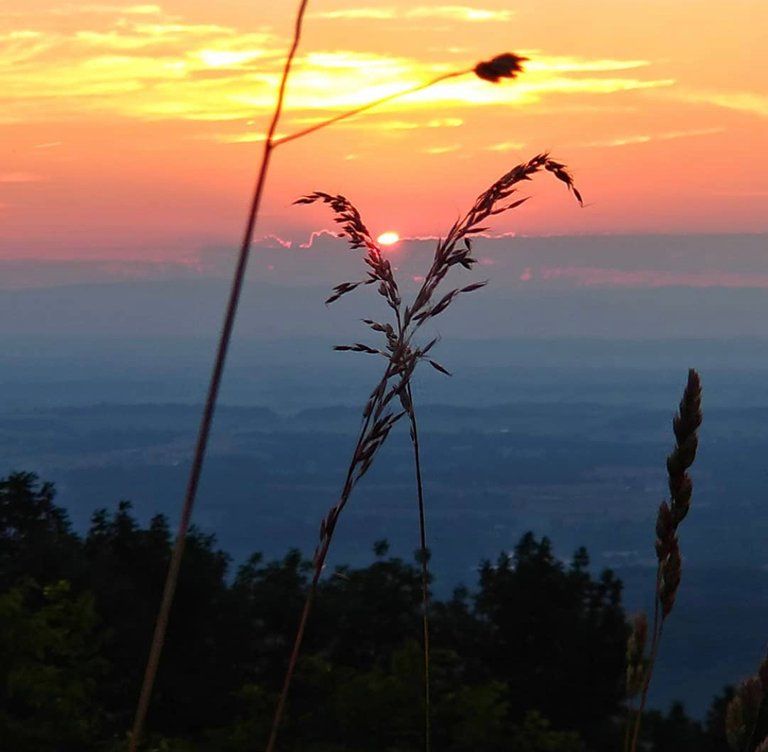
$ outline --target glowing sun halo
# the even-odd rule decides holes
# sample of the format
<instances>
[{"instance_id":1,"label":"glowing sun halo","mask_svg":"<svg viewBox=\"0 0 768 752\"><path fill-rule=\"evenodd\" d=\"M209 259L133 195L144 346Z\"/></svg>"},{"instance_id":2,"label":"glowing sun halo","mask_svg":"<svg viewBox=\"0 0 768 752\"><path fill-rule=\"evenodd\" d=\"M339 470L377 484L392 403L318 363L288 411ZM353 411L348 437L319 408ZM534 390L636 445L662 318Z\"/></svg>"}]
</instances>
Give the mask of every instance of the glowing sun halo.
<instances>
[{"instance_id":1,"label":"glowing sun halo","mask_svg":"<svg viewBox=\"0 0 768 752\"><path fill-rule=\"evenodd\" d=\"M397 232L392 231L388 231L381 234L377 237L377 242L381 245L393 245L399 242L400 238Z\"/></svg>"}]
</instances>

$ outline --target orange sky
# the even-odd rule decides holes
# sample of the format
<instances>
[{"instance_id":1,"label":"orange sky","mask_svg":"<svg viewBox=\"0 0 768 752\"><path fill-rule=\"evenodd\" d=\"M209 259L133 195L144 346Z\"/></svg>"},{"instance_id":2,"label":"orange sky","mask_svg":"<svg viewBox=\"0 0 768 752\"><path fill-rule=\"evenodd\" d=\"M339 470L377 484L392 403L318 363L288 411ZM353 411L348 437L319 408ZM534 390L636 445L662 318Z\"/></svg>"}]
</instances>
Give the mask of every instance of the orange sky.
<instances>
[{"instance_id":1,"label":"orange sky","mask_svg":"<svg viewBox=\"0 0 768 752\"><path fill-rule=\"evenodd\" d=\"M454 80L278 149L257 234L299 238L329 223L325 211L290 206L294 198L313 189L344 193L359 205L373 231L394 230L405 236L440 234L480 191L512 165L546 149L573 169L588 206L581 211L559 186L545 179L527 188L537 198L498 222L494 230L530 234L657 232L768 232L768 2L764 0L498 0L446 5L433 2L310 0L305 32L280 132L288 133L372 99L508 50L530 57L527 72L516 81L495 86L470 77ZM226 0L170 0L156 4L46 0L3 0L0 10L0 257L193 259L201 249L236 243L260 154L260 143L292 22L293 2Z\"/></svg>"}]
</instances>

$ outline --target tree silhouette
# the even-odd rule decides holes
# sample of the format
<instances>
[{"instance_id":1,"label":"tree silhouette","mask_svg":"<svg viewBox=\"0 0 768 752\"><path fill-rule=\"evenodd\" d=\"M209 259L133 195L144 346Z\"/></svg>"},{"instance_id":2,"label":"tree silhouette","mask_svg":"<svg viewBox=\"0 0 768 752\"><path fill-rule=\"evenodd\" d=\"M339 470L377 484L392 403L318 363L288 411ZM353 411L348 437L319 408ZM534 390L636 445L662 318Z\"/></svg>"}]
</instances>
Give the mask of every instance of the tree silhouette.
<instances>
[{"instance_id":1,"label":"tree silhouette","mask_svg":"<svg viewBox=\"0 0 768 752\"><path fill-rule=\"evenodd\" d=\"M160 515L141 525L128 502L95 513L84 537L73 533L66 512L54 503L54 488L28 473L15 473L0 481L0 737L14 752L124 752L124 741L171 546L168 522ZM621 604L621 582L609 571L593 574L586 549L578 549L567 564L556 557L549 540L526 533L511 552L481 564L477 590L459 586L448 599L433 598L433 735L435 748L449 752L600 752L617 747L621 730L617 715L623 696L626 621ZM185 752L244 752L267 735L295 623L313 568L298 550L272 562L255 553L229 577L229 558L217 548L215 539L192 528L152 710L153 748ZM339 568L320 579L320 596L289 704L283 745L308 752L407 752L421 748L423 697L418 679L421 654L416 642L421 614L421 567L390 554L387 541L376 541L369 566ZM649 713L642 740L654 752L722 751L722 722L727 696L715 700L705 732L676 705L667 714Z\"/></svg>"}]
</instances>

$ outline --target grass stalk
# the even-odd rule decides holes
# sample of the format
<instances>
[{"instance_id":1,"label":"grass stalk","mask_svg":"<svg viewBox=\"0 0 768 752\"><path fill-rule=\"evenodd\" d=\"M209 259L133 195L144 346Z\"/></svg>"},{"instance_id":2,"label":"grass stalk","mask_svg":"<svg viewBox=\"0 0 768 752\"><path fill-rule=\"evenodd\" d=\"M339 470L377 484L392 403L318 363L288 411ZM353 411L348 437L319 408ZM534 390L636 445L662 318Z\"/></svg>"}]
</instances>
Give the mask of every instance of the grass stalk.
<instances>
[{"instance_id":1,"label":"grass stalk","mask_svg":"<svg viewBox=\"0 0 768 752\"><path fill-rule=\"evenodd\" d=\"M528 59L511 53L505 53L497 56L488 61L481 61L474 66L442 74L425 82L377 99L361 106L345 112L294 133L275 140L274 146L279 146L305 136L394 100L426 89L445 81L473 73L480 78L497 84L502 78L515 78L518 73L522 71L522 64Z\"/></svg>"},{"instance_id":2,"label":"grass stalk","mask_svg":"<svg viewBox=\"0 0 768 752\"><path fill-rule=\"evenodd\" d=\"M376 426L382 424L375 417L375 411L371 410L365 417L346 475L339 501L329 512L321 524L321 539L313 558L313 576L307 594L292 647L283 683L272 721L270 733L266 747L266 752L273 752L284 715L288 696L298 662L305 633L312 607L316 596L318 584L324 568L339 515L348 502L357 480L361 477L360 470L368 470L362 468L361 461L371 440L371 435L375 436ZM390 372L388 367L382 381L388 380Z\"/></svg>"},{"instance_id":3,"label":"grass stalk","mask_svg":"<svg viewBox=\"0 0 768 752\"><path fill-rule=\"evenodd\" d=\"M355 116L386 103L407 95L418 92L442 82L474 72L475 68L467 68L438 76L426 82L380 98L357 108L353 109L301 130L278 139L274 142L276 147L308 135L347 119Z\"/></svg>"},{"instance_id":4,"label":"grass stalk","mask_svg":"<svg viewBox=\"0 0 768 752\"><path fill-rule=\"evenodd\" d=\"M300 0L295 18L293 38L282 72L274 110L266 134L261 161L220 333L174 544L128 743L129 752L136 752L142 738L177 585L187 535L195 502L224 369L271 157L275 148L405 95L425 89L443 81L473 72L480 78L495 83L504 78L515 79L526 58L510 53L504 53L473 67L443 74L424 83L370 102L280 139L274 137L282 111L288 79L299 44L308 0ZM386 408L396 395L404 402L411 374L421 353L411 349L401 325L401 340L392 350L389 367L367 405L363 426L339 501L323 522L320 545L315 553L315 571L302 614L290 658L283 689L279 698L267 749L273 749L312 605L338 516L348 501L355 484L366 472L395 422L405 413L389 413ZM426 552L423 495L417 439L414 439L418 474L421 551ZM392 284L391 304L397 309L400 322L399 294L387 262L388 277L382 284ZM425 672L428 678L428 618L425 607ZM428 572L423 562L423 587L425 604L427 600ZM415 437L415 416L410 416ZM389 384L393 378L400 380L393 387Z\"/></svg>"},{"instance_id":5,"label":"grass stalk","mask_svg":"<svg viewBox=\"0 0 768 752\"><path fill-rule=\"evenodd\" d=\"M424 747L426 752L430 752L431 746L431 691L430 668L430 626L429 603L429 551L427 546L426 519L418 426L412 392L411 385L409 382L406 388L407 402L410 407L408 411L410 426L410 436L413 448L419 522L419 545L421 574L423 658L424 666L423 672L424 690Z\"/></svg>"},{"instance_id":6,"label":"grass stalk","mask_svg":"<svg viewBox=\"0 0 768 752\"><path fill-rule=\"evenodd\" d=\"M185 544L203 465L218 396L247 266L257 218L266 182L271 155L274 148L273 138L282 112L288 78L301 38L302 26L308 0L300 0L295 20L292 43L284 65L274 111L266 133L261 162L240 247L208 388L203 412L200 423L180 518L162 596L129 740L129 752L136 752L141 740L162 652L179 575Z\"/></svg>"},{"instance_id":7,"label":"grass stalk","mask_svg":"<svg viewBox=\"0 0 768 752\"><path fill-rule=\"evenodd\" d=\"M768 748L768 737L758 741L765 733L766 711L766 703L768 687L768 655L764 655L756 674L741 682L735 691L726 708L725 723L725 731L728 744L733 752L766 752Z\"/></svg>"},{"instance_id":8,"label":"grass stalk","mask_svg":"<svg viewBox=\"0 0 768 752\"><path fill-rule=\"evenodd\" d=\"M654 610L654 616L652 628L652 637L646 673L643 683L639 705L635 713L634 722L632 725L632 734L628 750L635 752L637 746L642 718L646 706L648 693L658 653L658 649L662 635L664 623L659 617L659 600L656 596Z\"/></svg>"},{"instance_id":9,"label":"grass stalk","mask_svg":"<svg viewBox=\"0 0 768 752\"><path fill-rule=\"evenodd\" d=\"M469 270L478 262L472 255L472 237L486 229L479 225L487 219L518 207L528 199L513 197L521 184L543 170L562 182L583 206L582 198L565 166L542 153L528 161L513 168L478 196L470 210L451 227L445 238L438 242L431 265L412 303L404 308L392 267L373 238L356 207L345 196L316 192L296 200L298 204L324 203L330 206L341 229L341 235L347 238L352 248L365 250L364 261L368 268L367 277L357 282L344 282L336 286L326 303L331 303L362 285L374 285L392 312L396 325L367 319L363 322L385 338L384 346L379 348L360 343L336 346L336 350L356 352L383 357L387 364L383 375L371 394L363 410L363 424L349 464L339 500L320 522L320 541L313 557L314 573L302 611L273 720L266 752L273 752L298 660L309 616L340 514L346 506L357 483L367 472L395 424L405 415L409 416L416 469L422 589L425 697L425 749L430 749L430 735L429 580L426 520L418 429L413 403L411 381L416 365L423 360L441 373L450 375L445 368L428 356L437 338L420 347L413 342L424 324L443 313L459 295L481 289L486 282L473 283L449 291L436 300L437 294L449 271L457 267ZM477 65L475 72L482 77L499 76L520 58L503 55L497 69L493 62ZM390 406L396 397L404 409L396 413Z\"/></svg>"},{"instance_id":10,"label":"grass stalk","mask_svg":"<svg viewBox=\"0 0 768 752\"><path fill-rule=\"evenodd\" d=\"M646 660L642 654L639 664L642 668L642 680L639 706L635 714L631 736L625 752L636 752L643 715L665 622L673 608L680 582L682 565L678 536L678 527L689 512L693 488L693 483L687 471L694 462L698 446L698 430L702 422L701 405L701 385L699 375L694 369L690 369L686 386L673 425L676 443L666 462L670 500L661 502L657 515L655 548L658 562L654 598L654 613L650 653ZM628 669L637 667L628 665Z\"/></svg>"},{"instance_id":11,"label":"grass stalk","mask_svg":"<svg viewBox=\"0 0 768 752\"><path fill-rule=\"evenodd\" d=\"M277 146L299 138L404 95L427 88L439 82L474 71L479 77L495 82L503 78L514 78L522 70L521 63L526 59L510 53L499 55L489 61L480 62L473 68L444 74L425 83L371 102L281 139L276 139L275 134L283 108L287 83L301 38L304 17L309 0L300 0L295 17L293 37L283 68L273 113L266 133L260 166L241 243L221 329L189 474L181 513L140 691L133 723L129 736L129 752L136 752L141 739L160 661L177 584L187 535L196 498L226 360L242 289L254 233L272 154Z\"/></svg>"}]
</instances>

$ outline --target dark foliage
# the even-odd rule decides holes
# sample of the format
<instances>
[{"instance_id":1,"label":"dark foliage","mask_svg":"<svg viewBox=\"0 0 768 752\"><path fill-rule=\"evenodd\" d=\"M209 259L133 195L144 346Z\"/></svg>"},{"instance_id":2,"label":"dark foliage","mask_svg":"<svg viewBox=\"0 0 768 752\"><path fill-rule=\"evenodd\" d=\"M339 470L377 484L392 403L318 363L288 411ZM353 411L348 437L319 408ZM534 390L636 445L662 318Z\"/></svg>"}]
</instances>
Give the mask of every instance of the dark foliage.
<instances>
[{"instance_id":1,"label":"dark foliage","mask_svg":"<svg viewBox=\"0 0 768 752\"><path fill-rule=\"evenodd\" d=\"M654 752L701 752L706 750L726 752L728 746L722 747L716 746L715 740L707 737L701 726L687 717L682 703L677 702L672 704L666 715L653 710L646 715L641 733L641 740L650 745Z\"/></svg>"},{"instance_id":2,"label":"dark foliage","mask_svg":"<svg viewBox=\"0 0 768 752\"><path fill-rule=\"evenodd\" d=\"M158 516L143 528L123 501L114 512L96 511L85 537L73 534L64 511L53 503L54 489L30 474L16 473L0 482L0 738L17 752L122 750L138 688L172 542L166 519ZM545 752L617 749L621 732L623 657L627 626L621 603L621 584L608 570L594 578L582 548L567 566L555 557L549 542L527 533L510 554L482 564L476 593L460 587L449 600L434 600L433 711L435 747L448 752ZM192 530L150 716L150 748L232 752L260 747L265 738L297 620L313 565L293 550L282 561L264 562L258 553L228 577L229 558L217 549L214 538ZM357 569L342 567L321 579L315 619L309 630L288 711L282 749L315 752L417 750L421 747L420 649L417 643L421 604L420 566L389 555L385 541L377 542L371 565ZM667 716L651 713L644 737L653 750L719 749L718 724L713 720L704 731L675 706ZM722 717L724 700L712 712Z\"/></svg>"},{"instance_id":3,"label":"dark foliage","mask_svg":"<svg viewBox=\"0 0 768 752\"><path fill-rule=\"evenodd\" d=\"M55 491L51 483L39 483L34 474L18 472L0 480L0 591L5 591L15 582L22 578L29 578L41 584L49 581L53 575L67 579L74 577L78 551L78 540L72 533L68 517L65 511L54 504Z\"/></svg>"}]
</instances>

